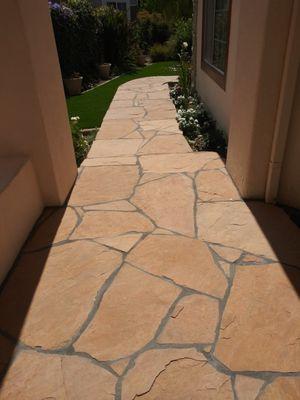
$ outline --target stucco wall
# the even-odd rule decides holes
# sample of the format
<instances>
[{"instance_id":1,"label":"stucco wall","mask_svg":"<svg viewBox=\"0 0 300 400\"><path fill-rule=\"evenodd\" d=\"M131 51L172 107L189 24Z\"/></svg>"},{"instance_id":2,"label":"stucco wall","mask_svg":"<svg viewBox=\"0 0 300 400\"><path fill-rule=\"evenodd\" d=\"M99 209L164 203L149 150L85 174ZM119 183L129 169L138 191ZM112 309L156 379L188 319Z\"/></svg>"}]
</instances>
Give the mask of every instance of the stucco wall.
<instances>
[{"instance_id":1,"label":"stucco wall","mask_svg":"<svg viewBox=\"0 0 300 400\"><path fill-rule=\"evenodd\" d=\"M0 156L23 156L30 159L36 172L43 199L45 205L57 205L63 203L76 177L76 167L63 89L58 60L47 1L25 0L5 1L1 6L0 21L0 44L1 52L0 75L0 116L1 120L0 133Z\"/></svg>"},{"instance_id":2,"label":"stucco wall","mask_svg":"<svg viewBox=\"0 0 300 400\"><path fill-rule=\"evenodd\" d=\"M300 67L298 70L298 78L296 87L292 114L290 124L286 148L281 175L278 202L300 209Z\"/></svg>"},{"instance_id":3,"label":"stucco wall","mask_svg":"<svg viewBox=\"0 0 300 400\"><path fill-rule=\"evenodd\" d=\"M230 117L232 105L232 96L234 85L235 72L237 39L238 37L239 15L239 0L232 0L231 26L230 35L227 75L226 86L226 90L224 90L210 77L201 68L202 34L203 0L198 0L198 14L197 19L198 23L197 34L197 46L196 69L196 85L197 91L210 110L220 126L228 133L230 124Z\"/></svg>"}]
</instances>

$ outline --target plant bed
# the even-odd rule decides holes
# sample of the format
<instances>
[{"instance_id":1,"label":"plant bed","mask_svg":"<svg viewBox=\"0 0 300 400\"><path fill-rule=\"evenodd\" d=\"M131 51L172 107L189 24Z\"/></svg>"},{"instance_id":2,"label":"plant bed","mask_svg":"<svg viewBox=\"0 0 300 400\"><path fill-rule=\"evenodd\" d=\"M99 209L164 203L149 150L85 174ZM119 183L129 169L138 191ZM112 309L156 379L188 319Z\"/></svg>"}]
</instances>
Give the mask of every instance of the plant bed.
<instances>
[{"instance_id":1,"label":"plant bed","mask_svg":"<svg viewBox=\"0 0 300 400\"><path fill-rule=\"evenodd\" d=\"M225 158L227 151L227 144L225 134L222 130L218 128L217 124L204 103L199 98L196 92L192 88L191 79L190 58L190 54L188 50L188 43L184 42L182 48L180 55L179 82L170 85L170 94L177 111L177 120L180 128L191 147L195 151L214 151L219 153L221 157Z\"/></svg>"}]
</instances>

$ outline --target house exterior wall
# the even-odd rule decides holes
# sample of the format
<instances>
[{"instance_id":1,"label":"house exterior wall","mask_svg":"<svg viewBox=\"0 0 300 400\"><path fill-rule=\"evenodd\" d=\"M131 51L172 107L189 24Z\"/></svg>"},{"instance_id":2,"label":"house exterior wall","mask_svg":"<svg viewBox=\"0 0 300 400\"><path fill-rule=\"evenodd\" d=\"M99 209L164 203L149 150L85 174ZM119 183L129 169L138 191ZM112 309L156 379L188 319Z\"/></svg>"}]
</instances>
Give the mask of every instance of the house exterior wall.
<instances>
[{"instance_id":1,"label":"house exterior wall","mask_svg":"<svg viewBox=\"0 0 300 400\"><path fill-rule=\"evenodd\" d=\"M300 169L296 161L300 146L299 95L299 78L292 114L287 135L279 124L280 114L283 108L279 103L284 103L282 96L294 96L289 90L285 95L283 87L287 61L287 51L291 35L291 22L298 13L296 5L300 6L298 0L232 0L231 28L229 48L227 84L224 92L201 68L202 16L202 0L198 1L196 87L200 95L211 111L220 126L228 131L228 147L227 168L244 198L251 199L268 199L268 188L271 163L277 167L279 192L276 190L276 201L300 208ZM288 136L284 160L272 160L276 136L281 135L282 149L285 147L284 136ZM299 63L300 46L294 46L294 62Z\"/></svg>"},{"instance_id":2,"label":"house exterior wall","mask_svg":"<svg viewBox=\"0 0 300 400\"><path fill-rule=\"evenodd\" d=\"M0 115L1 119L0 136L1 140L0 155L4 157L15 156L22 156L30 159L36 172L43 199L45 205L58 205L63 203L75 179L77 172L61 76L49 11L47 2L31 0L17 0L2 3L0 17L0 46L2 55L0 66Z\"/></svg>"}]
</instances>

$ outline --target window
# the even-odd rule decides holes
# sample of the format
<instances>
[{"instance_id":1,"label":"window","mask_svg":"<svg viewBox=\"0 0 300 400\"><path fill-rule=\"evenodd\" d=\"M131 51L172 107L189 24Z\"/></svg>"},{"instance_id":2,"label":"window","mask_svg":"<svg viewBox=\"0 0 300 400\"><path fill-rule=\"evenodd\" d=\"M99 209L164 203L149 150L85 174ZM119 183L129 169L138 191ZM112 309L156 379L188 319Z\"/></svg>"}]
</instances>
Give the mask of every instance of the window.
<instances>
[{"instance_id":1,"label":"window","mask_svg":"<svg viewBox=\"0 0 300 400\"><path fill-rule=\"evenodd\" d=\"M202 68L211 78L215 80L218 85L225 89L226 83L226 78L228 55L228 51L230 27L231 0L203 0L203 18L202 61Z\"/></svg>"}]
</instances>

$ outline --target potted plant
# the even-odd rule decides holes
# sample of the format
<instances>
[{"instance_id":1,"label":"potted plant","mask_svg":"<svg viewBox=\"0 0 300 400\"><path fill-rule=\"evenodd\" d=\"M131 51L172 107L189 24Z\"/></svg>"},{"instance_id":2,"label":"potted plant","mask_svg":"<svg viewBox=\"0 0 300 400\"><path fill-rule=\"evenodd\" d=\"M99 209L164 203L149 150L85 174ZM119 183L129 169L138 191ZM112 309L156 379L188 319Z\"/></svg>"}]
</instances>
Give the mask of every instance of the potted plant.
<instances>
[{"instance_id":1,"label":"potted plant","mask_svg":"<svg viewBox=\"0 0 300 400\"><path fill-rule=\"evenodd\" d=\"M79 95L81 93L83 77L78 73L76 72L72 74L71 75L69 78L65 78L63 81L68 94L71 96Z\"/></svg>"},{"instance_id":2,"label":"potted plant","mask_svg":"<svg viewBox=\"0 0 300 400\"><path fill-rule=\"evenodd\" d=\"M141 52L141 53L138 54L137 59L136 61L138 66L142 67L145 66L146 62L146 55Z\"/></svg>"},{"instance_id":3,"label":"potted plant","mask_svg":"<svg viewBox=\"0 0 300 400\"><path fill-rule=\"evenodd\" d=\"M103 80L108 80L110 78L110 74L111 64L109 63L102 63L98 66L100 78Z\"/></svg>"}]
</instances>

